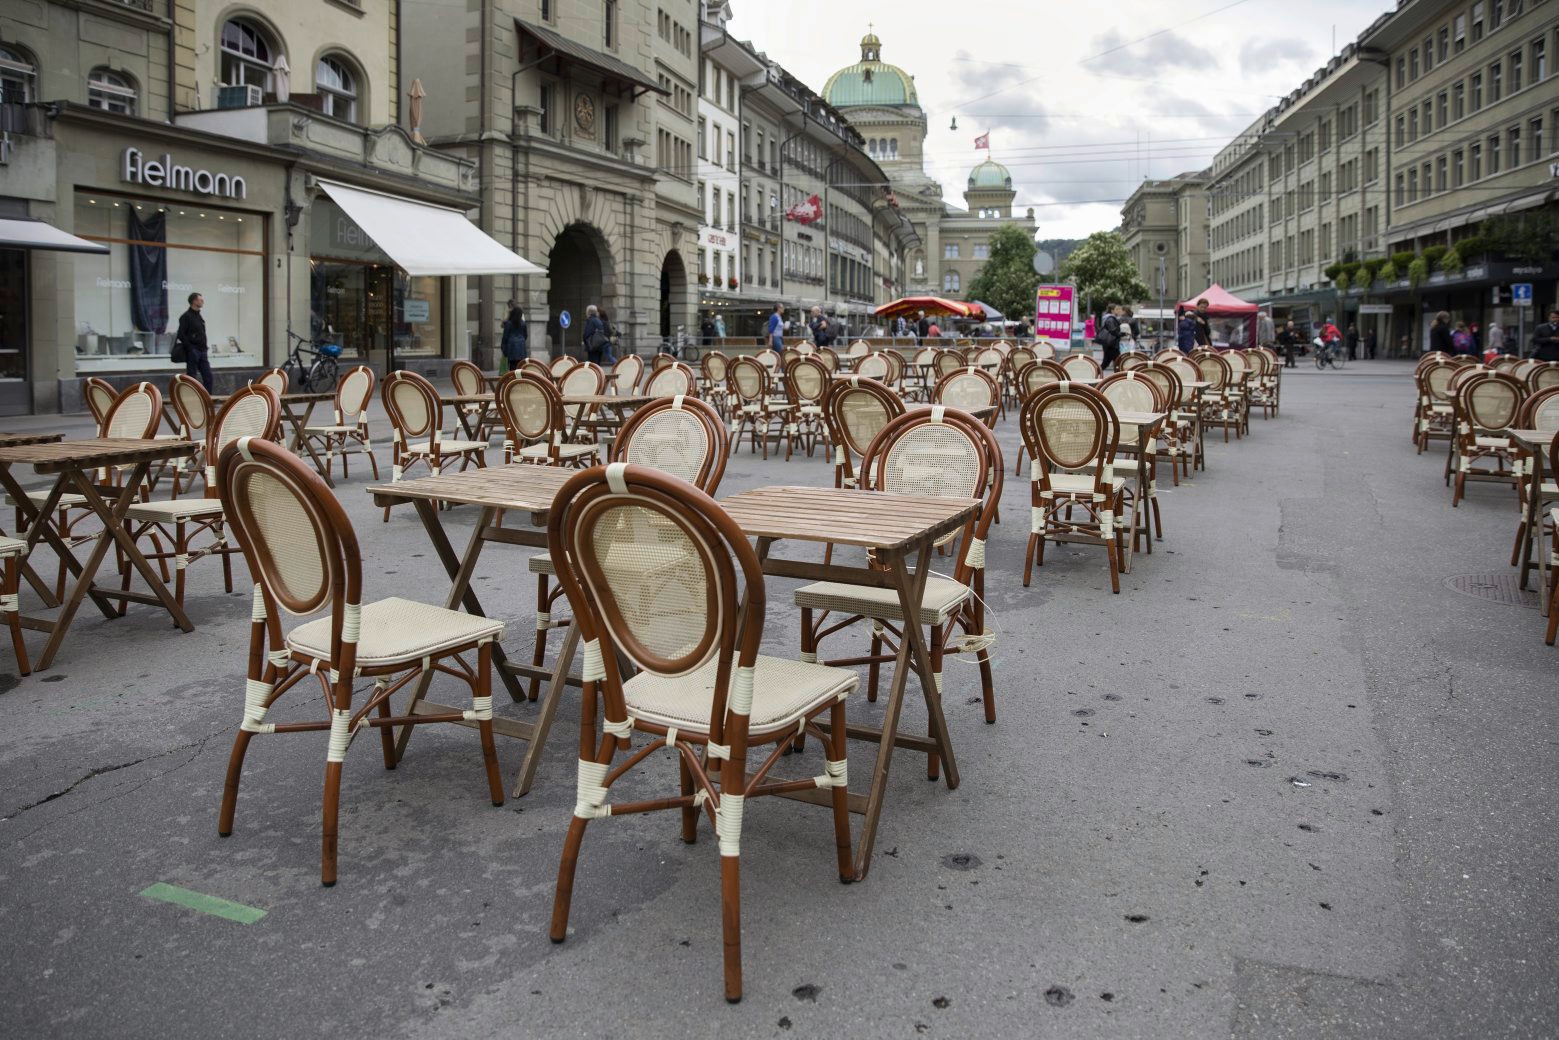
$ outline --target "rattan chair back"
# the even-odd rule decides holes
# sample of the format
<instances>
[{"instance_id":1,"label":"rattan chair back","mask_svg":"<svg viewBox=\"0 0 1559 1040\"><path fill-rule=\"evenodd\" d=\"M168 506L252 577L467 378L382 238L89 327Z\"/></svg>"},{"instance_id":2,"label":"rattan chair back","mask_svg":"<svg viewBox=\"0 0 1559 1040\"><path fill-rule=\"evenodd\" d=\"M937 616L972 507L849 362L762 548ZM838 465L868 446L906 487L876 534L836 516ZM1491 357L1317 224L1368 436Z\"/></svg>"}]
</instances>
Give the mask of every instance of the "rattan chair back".
<instances>
[{"instance_id":1,"label":"rattan chair back","mask_svg":"<svg viewBox=\"0 0 1559 1040\"><path fill-rule=\"evenodd\" d=\"M469 360L461 359L453 362L450 372L454 393L458 396L484 395L488 392L486 377L480 368Z\"/></svg>"},{"instance_id":2,"label":"rattan chair back","mask_svg":"<svg viewBox=\"0 0 1559 1040\"><path fill-rule=\"evenodd\" d=\"M917 365L930 365L934 363L938 351L933 347L924 346L917 349L913 356L913 363Z\"/></svg>"},{"instance_id":3,"label":"rattan chair back","mask_svg":"<svg viewBox=\"0 0 1559 1040\"><path fill-rule=\"evenodd\" d=\"M657 371L672 364L676 363L676 357L669 353L662 351L656 354L651 363L651 371Z\"/></svg>"},{"instance_id":4,"label":"rattan chair back","mask_svg":"<svg viewBox=\"0 0 1559 1040\"><path fill-rule=\"evenodd\" d=\"M179 420L183 436L193 440L204 440L214 413L214 405L210 394L199 380L184 374L179 374L172 377L169 388L169 399Z\"/></svg>"},{"instance_id":5,"label":"rattan chair back","mask_svg":"<svg viewBox=\"0 0 1559 1040\"><path fill-rule=\"evenodd\" d=\"M1489 430L1502 430L1513 424L1527 395L1526 389L1517 379L1501 373L1486 371L1474 375L1461 383L1456 392L1459 415L1476 429Z\"/></svg>"},{"instance_id":6,"label":"rattan chair back","mask_svg":"<svg viewBox=\"0 0 1559 1040\"><path fill-rule=\"evenodd\" d=\"M853 475L853 459L863 456L870 443L892 418L905 413L905 403L892 389L879 382L853 374L848 379L833 379L824 400L824 416L835 450L835 465L842 468L845 475Z\"/></svg>"},{"instance_id":7,"label":"rattan chair back","mask_svg":"<svg viewBox=\"0 0 1559 1040\"><path fill-rule=\"evenodd\" d=\"M864 340L859 339L850 345L847 351L847 355L852 358L861 358L872 352L871 346Z\"/></svg>"},{"instance_id":8,"label":"rattan chair back","mask_svg":"<svg viewBox=\"0 0 1559 1040\"><path fill-rule=\"evenodd\" d=\"M776 377L780 369L782 359L780 353L772 348L764 348L756 353L753 357L772 377Z\"/></svg>"},{"instance_id":9,"label":"rattan chair back","mask_svg":"<svg viewBox=\"0 0 1559 1040\"><path fill-rule=\"evenodd\" d=\"M855 367L855 373L863 377L877 380L886 383L891 383L891 365L886 355L881 353L872 353L867 355L860 357Z\"/></svg>"},{"instance_id":10,"label":"rattan chair back","mask_svg":"<svg viewBox=\"0 0 1559 1040\"><path fill-rule=\"evenodd\" d=\"M504 448L508 459L521 449L532 444L544 443L549 446L549 457L557 454L553 449L562 436L566 422L560 391L552 380L527 372L510 372L500 380L495 392L496 409L505 431Z\"/></svg>"},{"instance_id":11,"label":"rattan chair back","mask_svg":"<svg viewBox=\"0 0 1559 1040\"><path fill-rule=\"evenodd\" d=\"M673 360L652 373L644 388L644 393L649 396L657 397L672 396L696 396L697 389L696 378L692 370L686 365Z\"/></svg>"},{"instance_id":12,"label":"rattan chair back","mask_svg":"<svg viewBox=\"0 0 1559 1040\"><path fill-rule=\"evenodd\" d=\"M289 377L287 371L283 368L278 367L269 369L253 382L271 388L279 397L283 397L287 394L289 386Z\"/></svg>"},{"instance_id":13,"label":"rattan chair back","mask_svg":"<svg viewBox=\"0 0 1559 1040\"><path fill-rule=\"evenodd\" d=\"M1007 360L1012 372L1018 373L1030 362L1037 360L1037 355L1032 347L1020 346L1012 349L1007 356Z\"/></svg>"},{"instance_id":14,"label":"rattan chair back","mask_svg":"<svg viewBox=\"0 0 1559 1040\"><path fill-rule=\"evenodd\" d=\"M614 377L612 385L616 393L627 395L635 393L643 377L645 366L643 359L635 354L627 354L617 360L612 369Z\"/></svg>"},{"instance_id":15,"label":"rattan chair back","mask_svg":"<svg viewBox=\"0 0 1559 1040\"><path fill-rule=\"evenodd\" d=\"M517 371L537 375L552 382L553 378L550 366L534 358L524 360Z\"/></svg>"},{"instance_id":16,"label":"rattan chair back","mask_svg":"<svg viewBox=\"0 0 1559 1040\"><path fill-rule=\"evenodd\" d=\"M118 397L118 393L110 383L100 377L92 376L84 380L83 392L84 402L95 423L100 427L108 412Z\"/></svg>"},{"instance_id":17,"label":"rattan chair back","mask_svg":"<svg viewBox=\"0 0 1559 1040\"><path fill-rule=\"evenodd\" d=\"M815 357L801 357L787 367L786 374L787 393L791 403L801 406L820 406L832 378L825 365Z\"/></svg>"},{"instance_id":18,"label":"rattan chair back","mask_svg":"<svg viewBox=\"0 0 1559 1040\"><path fill-rule=\"evenodd\" d=\"M549 371L554 379L560 379L563 374L580 363L579 359L564 353L548 362Z\"/></svg>"},{"instance_id":19,"label":"rattan chair back","mask_svg":"<svg viewBox=\"0 0 1559 1040\"><path fill-rule=\"evenodd\" d=\"M868 445L861 462L862 485L880 491L907 495L978 499L986 506L966 525L938 539L937 545L947 544L963 535L966 541L959 554L959 581L969 580L965 563L968 539L978 531L981 539L999 500L1002 482L998 448L993 459L984 424L967 412L951 407L918 408L891 419Z\"/></svg>"},{"instance_id":20,"label":"rattan chair back","mask_svg":"<svg viewBox=\"0 0 1559 1040\"><path fill-rule=\"evenodd\" d=\"M1140 352L1133 351L1119 354L1115 363L1115 371L1123 372L1149 364L1150 360L1146 354Z\"/></svg>"},{"instance_id":21,"label":"rattan chair back","mask_svg":"<svg viewBox=\"0 0 1559 1040\"><path fill-rule=\"evenodd\" d=\"M1117 412L1161 412L1166 407L1158 385L1138 370L1116 373L1106 377L1098 385L1097 389L1108 400Z\"/></svg>"},{"instance_id":22,"label":"rattan chair back","mask_svg":"<svg viewBox=\"0 0 1559 1040\"><path fill-rule=\"evenodd\" d=\"M1440 351L1429 351L1420 356L1415 366L1415 373L1420 373L1433 364L1450 360L1454 356Z\"/></svg>"},{"instance_id":23,"label":"rattan chair back","mask_svg":"<svg viewBox=\"0 0 1559 1040\"><path fill-rule=\"evenodd\" d=\"M794 346L785 348L781 353L780 366L781 371L788 368L791 363L799 359L803 356L800 350Z\"/></svg>"},{"instance_id":24,"label":"rattan chair back","mask_svg":"<svg viewBox=\"0 0 1559 1040\"><path fill-rule=\"evenodd\" d=\"M987 347L977 351L975 365L995 371L999 368L1005 356L1003 351L994 347Z\"/></svg>"},{"instance_id":25,"label":"rattan chair back","mask_svg":"<svg viewBox=\"0 0 1559 1040\"><path fill-rule=\"evenodd\" d=\"M886 382L891 386L898 387L902 382L905 365L903 354L896 349L889 348L880 352L882 357L887 361L889 367L888 376Z\"/></svg>"},{"instance_id":26,"label":"rattan chair back","mask_svg":"<svg viewBox=\"0 0 1559 1040\"><path fill-rule=\"evenodd\" d=\"M1200 375L1200 381L1210 383L1210 389L1215 392L1220 391L1230 384L1233 375L1231 366L1224 358L1213 352L1204 352L1196 355L1192 361Z\"/></svg>"},{"instance_id":27,"label":"rattan chair back","mask_svg":"<svg viewBox=\"0 0 1559 1040\"><path fill-rule=\"evenodd\" d=\"M983 369L971 366L953 372L940 379L932 389L931 398L932 403L949 405L967 411L997 405L1000 399L1000 385L994 377Z\"/></svg>"},{"instance_id":28,"label":"rattan chair back","mask_svg":"<svg viewBox=\"0 0 1559 1040\"><path fill-rule=\"evenodd\" d=\"M1559 362L1538 362L1528 372L1526 378L1527 386L1534 391L1552 386L1559 385Z\"/></svg>"},{"instance_id":29,"label":"rattan chair back","mask_svg":"<svg viewBox=\"0 0 1559 1040\"><path fill-rule=\"evenodd\" d=\"M383 381L381 395L392 429L392 436L397 443L405 444L425 438L430 445L438 443L442 421L442 402L434 386L422 376L408 370L391 372Z\"/></svg>"},{"instance_id":30,"label":"rattan chair back","mask_svg":"<svg viewBox=\"0 0 1559 1040\"><path fill-rule=\"evenodd\" d=\"M718 351L711 351L703 355L700 361L701 374L708 385L715 387L724 387L728 377L729 359L722 353Z\"/></svg>"},{"instance_id":31,"label":"rattan chair back","mask_svg":"<svg viewBox=\"0 0 1559 1040\"><path fill-rule=\"evenodd\" d=\"M100 425L99 436L104 438L149 439L153 437L161 420L162 397L160 391L151 383L143 381L132 385L119 394L107 411Z\"/></svg>"},{"instance_id":32,"label":"rattan chair back","mask_svg":"<svg viewBox=\"0 0 1559 1040\"><path fill-rule=\"evenodd\" d=\"M1057 361L1046 359L1040 359L1027 364L1018 372L1017 379L1020 397L1028 396L1041 387L1052 383L1069 380L1069 372Z\"/></svg>"},{"instance_id":33,"label":"rattan chair back","mask_svg":"<svg viewBox=\"0 0 1559 1040\"><path fill-rule=\"evenodd\" d=\"M934 368L935 378L939 380L947 375L957 371L966 366L961 355L957 350L937 350L934 356Z\"/></svg>"},{"instance_id":34,"label":"rattan chair back","mask_svg":"<svg viewBox=\"0 0 1559 1040\"><path fill-rule=\"evenodd\" d=\"M1493 371L1480 364L1458 364L1451 362L1452 370L1447 387L1447 394L1453 400L1457 399L1460 387L1475 376Z\"/></svg>"},{"instance_id":35,"label":"rattan chair back","mask_svg":"<svg viewBox=\"0 0 1559 1040\"><path fill-rule=\"evenodd\" d=\"M1419 369L1418 376L1424 394L1428 396L1433 403L1450 403L1450 381L1460 368L1446 360L1441 359Z\"/></svg>"},{"instance_id":36,"label":"rattan chair back","mask_svg":"<svg viewBox=\"0 0 1559 1040\"><path fill-rule=\"evenodd\" d=\"M756 358L743 356L733 359L728 370L729 387L743 406L761 404L767 395L770 379L769 369Z\"/></svg>"},{"instance_id":37,"label":"rattan chair back","mask_svg":"<svg viewBox=\"0 0 1559 1040\"><path fill-rule=\"evenodd\" d=\"M1513 369L1522 364L1521 358L1505 355L1501 355L1496 357L1490 362L1490 366L1496 371L1506 372L1514 375Z\"/></svg>"},{"instance_id":38,"label":"rattan chair back","mask_svg":"<svg viewBox=\"0 0 1559 1040\"><path fill-rule=\"evenodd\" d=\"M1054 346L1048 343L1035 342L1031 348L1034 352L1036 359L1043 360L1054 360L1056 356L1056 352Z\"/></svg>"},{"instance_id":39,"label":"rattan chair back","mask_svg":"<svg viewBox=\"0 0 1559 1040\"><path fill-rule=\"evenodd\" d=\"M1533 359L1520 359L1517 364L1510 369L1510 374L1526 383L1528 375L1540 363Z\"/></svg>"},{"instance_id":40,"label":"rattan chair back","mask_svg":"<svg viewBox=\"0 0 1559 1040\"><path fill-rule=\"evenodd\" d=\"M358 423L366 411L371 400L376 381L373 370L364 364L348 370L338 381L334 405L336 425L349 425Z\"/></svg>"},{"instance_id":41,"label":"rattan chair back","mask_svg":"<svg viewBox=\"0 0 1559 1040\"><path fill-rule=\"evenodd\" d=\"M836 351L829 347L821 347L817 352L818 359L826 366L830 373L839 371L839 356Z\"/></svg>"},{"instance_id":42,"label":"rattan chair back","mask_svg":"<svg viewBox=\"0 0 1559 1040\"><path fill-rule=\"evenodd\" d=\"M1084 379L1098 379L1102 373L1102 367L1090 354L1082 353L1075 353L1067 356L1060 364L1068 375L1069 380Z\"/></svg>"},{"instance_id":43,"label":"rattan chair back","mask_svg":"<svg viewBox=\"0 0 1559 1040\"><path fill-rule=\"evenodd\" d=\"M205 448L208 462L206 495L212 498L218 497L216 462L227 447L245 438L276 440L280 431L281 417L280 399L270 388L259 383L252 383L229 396L214 417L207 432Z\"/></svg>"},{"instance_id":44,"label":"rattan chair back","mask_svg":"<svg viewBox=\"0 0 1559 1040\"><path fill-rule=\"evenodd\" d=\"M625 422L614 440L611 461L651 467L682 479L711 495L716 493L724 473L728 454L729 431L713 407L697 399L684 396L659 399L636 410Z\"/></svg>"},{"instance_id":45,"label":"rattan chair back","mask_svg":"<svg viewBox=\"0 0 1559 1040\"><path fill-rule=\"evenodd\" d=\"M1105 502L1110 494L1119 425L1113 407L1102 393L1088 386L1069 381L1046 386L1024 400L1019 413L1020 432L1033 461L1031 472L1043 495L1054 495L1052 470L1074 472L1091 469L1094 481L1093 490Z\"/></svg>"},{"instance_id":46,"label":"rattan chair back","mask_svg":"<svg viewBox=\"0 0 1559 1040\"><path fill-rule=\"evenodd\" d=\"M1520 413L1514 425L1520 428L1543 430L1559 430L1559 386L1552 386L1530 393L1523 403Z\"/></svg>"},{"instance_id":47,"label":"rattan chair back","mask_svg":"<svg viewBox=\"0 0 1559 1040\"><path fill-rule=\"evenodd\" d=\"M1175 408L1183 398L1183 389L1179 375L1173 367L1155 362L1132 371L1139 377L1150 381L1159 389L1161 400L1166 410Z\"/></svg>"}]
</instances>

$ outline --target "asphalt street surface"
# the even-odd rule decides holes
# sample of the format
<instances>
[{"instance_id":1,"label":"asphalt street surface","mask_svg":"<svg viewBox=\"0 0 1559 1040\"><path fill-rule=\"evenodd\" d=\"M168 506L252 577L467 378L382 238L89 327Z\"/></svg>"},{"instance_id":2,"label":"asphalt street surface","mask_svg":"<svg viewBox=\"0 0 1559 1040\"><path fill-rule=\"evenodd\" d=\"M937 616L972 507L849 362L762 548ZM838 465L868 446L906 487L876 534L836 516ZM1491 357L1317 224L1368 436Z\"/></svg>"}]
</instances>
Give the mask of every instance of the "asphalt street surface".
<instances>
[{"instance_id":1,"label":"asphalt street surface","mask_svg":"<svg viewBox=\"0 0 1559 1040\"><path fill-rule=\"evenodd\" d=\"M972 666L948 663L945 700L964 782L956 791L925 779L922 757L898 754L869 878L851 886L836 881L830 816L814 806L768 799L749 806L742 843L745 1001L722 1000L718 854L708 827L684 846L674 812L597 820L585 837L568 942L554 947L546 934L562 838L573 807L578 694L567 694L534 791L498 809L489 804L474 731L426 726L396 771L385 771L374 739L356 742L345 768L339 885L318 884L323 732L260 737L250 749L232 837L215 830L227 757L242 711L249 591L224 594L216 560L190 568L190 635L143 606L109 622L87 605L52 669L18 682L8 653L1 656L0 773L0 1037L807 1037L1559 1037L1559 741L1554 648L1545 647L1535 597L1508 596L1515 499L1509 488L1479 483L1453 511L1438 451L1417 457L1408 439L1413 390L1407 364L1375 361L1337 372L1289 371L1282 414L1236 444L1209 435L1209 470L1162 492L1165 536L1111 595L1101 550L1052 546L1030 589L1021 586L1029 484L1010 475L988 553L999 723L984 725ZM381 523L358 467L338 489L364 545L367 593L441 601L449 583L410 507ZM489 611L508 620L507 648L529 654L535 590L521 550L491 547L475 583ZM721 494L762 485L830 482L824 459L763 462L743 448L732 460ZM785 581L771 582L766 652L796 654L798 619ZM662 754L627 789L674 794L675 770ZM275 708L272 719L322 717L312 694ZM781 768L798 777L821 772L816 742ZM469 507L446 514L457 547L475 518ZM869 776L872 746L853 745L851 777ZM506 777L519 766L522 744L498 739ZM57 416L5 421L6 429L60 428ZM923 733L924 710L911 695L904 726ZM1011 419L998 432L1010 460L1018 438ZM859 696L849 706L855 720L881 716ZM433 689L455 700L464 688L444 678ZM498 693L501 714L533 716Z\"/></svg>"}]
</instances>

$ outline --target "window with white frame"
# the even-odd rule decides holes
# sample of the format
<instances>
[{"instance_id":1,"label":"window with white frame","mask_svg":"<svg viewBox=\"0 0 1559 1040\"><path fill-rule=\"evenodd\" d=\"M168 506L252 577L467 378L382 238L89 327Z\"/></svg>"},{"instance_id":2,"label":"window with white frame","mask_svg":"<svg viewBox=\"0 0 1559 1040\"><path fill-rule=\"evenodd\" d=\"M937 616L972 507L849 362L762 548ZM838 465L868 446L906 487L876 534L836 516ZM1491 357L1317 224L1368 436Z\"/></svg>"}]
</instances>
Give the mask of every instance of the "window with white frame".
<instances>
[{"instance_id":1,"label":"window with white frame","mask_svg":"<svg viewBox=\"0 0 1559 1040\"><path fill-rule=\"evenodd\" d=\"M33 100L36 87L36 68L28 56L15 48L0 46L0 103L22 104Z\"/></svg>"},{"instance_id":2,"label":"window with white frame","mask_svg":"<svg viewBox=\"0 0 1559 1040\"><path fill-rule=\"evenodd\" d=\"M356 77L350 65L338 55L328 55L320 59L315 72L315 86L322 99L325 114L354 123L357 118L358 86Z\"/></svg>"},{"instance_id":3,"label":"window with white frame","mask_svg":"<svg viewBox=\"0 0 1559 1040\"><path fill-rule=\"evenodd\" d=\"M231 18L223 25L220 41L221 78L223 83L229 85L256 85L269 92L272 88L273 66L279 52L266 32L253 22L244 18Z\"/></svg>"},{"instance_id":4,"label":"window with white frame","mask_svg":"<svg viewBox=\"0 0 1559 1040\"><path fill-rule=\"evenodd\" d=\"M97 68L90 73L88 81L88 103L90 107L118 114L135 115L137 93L130 79L124 75L105 68Z\"/></svg>"}]
</instances>

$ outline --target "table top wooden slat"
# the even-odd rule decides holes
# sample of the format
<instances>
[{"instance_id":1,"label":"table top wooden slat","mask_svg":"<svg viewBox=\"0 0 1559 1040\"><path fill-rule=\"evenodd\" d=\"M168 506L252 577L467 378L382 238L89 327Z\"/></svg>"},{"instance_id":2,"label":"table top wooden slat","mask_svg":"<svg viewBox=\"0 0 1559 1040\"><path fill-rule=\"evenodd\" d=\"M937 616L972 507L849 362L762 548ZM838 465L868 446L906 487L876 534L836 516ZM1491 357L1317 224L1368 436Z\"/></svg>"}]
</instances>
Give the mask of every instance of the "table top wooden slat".
<instances>
[{"instance_id":1,"label":"table top wooden slat","mask_svg":"<svg viewBox=\"0 0 1559 1040\"><path fill-rule=\"evenodd\" d=\"M937 538L962 526L979 507L977 500L908 495L822 487L767 487L742 492L720 501L728 513L748 536L815 542L829 542L875 549L898 550L924 540Z\"/></svg>"},{"instance_id":2,"label":"table top wooden slat","mask_svg":"<svg viewBox=\"0 0 1559 1040\"><path fill-rule=\"evenodd\" d=\"M556 467L513 464L371 486L366 488L378 505L416 500L496 507L540 515L547 513L558 490L577 471Z\"/></svg>"},{"instance_id":3,"label":"table top wooden slat","mask_svg":"<svg viewBox=\"0 0 1559 1040\"><path fill-rule=\"evenodd\" d=\"M0 447L13 447L38 444L55 443L64 439L64 433L52 433L40 432L38 433L0 433Z\"/></svg>"},{"instance_id":4,"label":"table top wooden slat","mask_svg":"<svg viewBox=\"0 0 1559 1040\"><path fill-rule=\"evenodd\" d=\"M587 406L591 405L619 407L638 407L658 399L655 395L637 394L594 394L592 395L564 395L562 400L565 405Z\"/></svg>"},{"instance_id":5,"label":"table top wooden slat","mask_svg":"<svg viewBox=\"0 0 1559 1040\"><path fill-rule=\"evenodd\" d=\"M309 392L294 392L290 391L280 397L280 401L283 405L294 404L314 404L335 400L335 391ZM213 405L219 407L228 400L231 395L214 395L212 399Z\"/></svg>"},{"instance_id":6,"label":"table top wooden slat","mask_svg":"<svg viewBox=\"0 0 1559 1040\"><path fill-rule=\"evenodd\" d=\"M1516 441L1529 450L1541 451L1548 447L1558 430L1554 429L1522 429L1510 428L1502 431L1504 435Z\"/></svg>"},{"instance_id":7,"label":"table top wooden slat","mask_svg":"<svg viewBox=\"0 0 1559 1040\"><path fill-rule=\"evenodd\" d=\"M24 464L33 466L37 473L55 473L66 469L126 465L147 461L161 461L187 455L196 447L195 442L183 440L150 440L119 438L87 438L73 440L0 447L0 464Z\"/></svg>"},{"instance_id":8,"label":"table top wooden slat","mask_svg":"<svg viewBox=\"0 0 1559 1040\"><path fill-rule=\"evenodd\" d=\"M1156 426L1163 422L1167 413L1159 412L1145 412L1121 411L1116 413L1118 421L1123 424L1152 427Z\"/></svg>"}]
</instances>

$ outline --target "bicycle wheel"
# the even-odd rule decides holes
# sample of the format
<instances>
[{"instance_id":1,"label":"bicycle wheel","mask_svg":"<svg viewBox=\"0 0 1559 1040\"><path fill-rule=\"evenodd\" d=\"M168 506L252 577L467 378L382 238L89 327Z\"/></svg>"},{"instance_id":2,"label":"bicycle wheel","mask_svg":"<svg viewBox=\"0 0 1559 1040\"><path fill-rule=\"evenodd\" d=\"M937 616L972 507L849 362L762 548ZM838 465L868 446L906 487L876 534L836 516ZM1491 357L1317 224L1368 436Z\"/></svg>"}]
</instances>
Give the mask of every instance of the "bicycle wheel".
<instances>
[{"instance_id":1,"label":"bicycle wheel","mask_svg":"<svg viewBox=\"0 0 1559 1040\"><path fill-rule=\"evenodd\" d=\"M1332 362L1334 368L1339 369L1344 367L1348 358L1347 350L1339 350L1335 352Z\"/></svg>"},{"instance_id":2,"label":"bicycle wheel","mask_svg":"<svg viewBox=\"0 0 1559 1040\"><path fill-rule=\"evenodd\" d=\"M1324 349L1318 348L1315 351L1314 361L1316 368L1320 370L1324 369L1326 364L1326 355Z\"/></svg>"},{"instance_id":3,"label":"bicycle wheel","mask_svg":"<svg viewBox=\"0 0 1559 1040\"><path fill-rule=\"evenodd\" d=\"M336 361L332 358L319 358L310 370L306 388L307 392L320 393L334 391L337 384L337 368Z\"/></svg>"}]
</instances>

